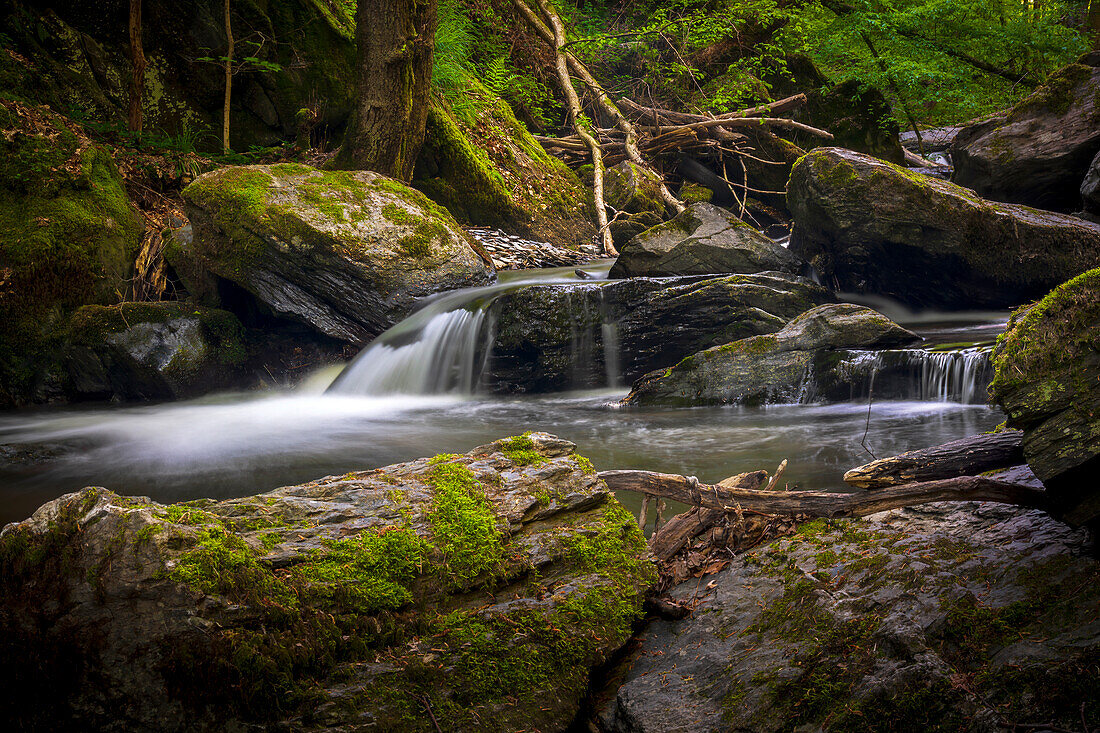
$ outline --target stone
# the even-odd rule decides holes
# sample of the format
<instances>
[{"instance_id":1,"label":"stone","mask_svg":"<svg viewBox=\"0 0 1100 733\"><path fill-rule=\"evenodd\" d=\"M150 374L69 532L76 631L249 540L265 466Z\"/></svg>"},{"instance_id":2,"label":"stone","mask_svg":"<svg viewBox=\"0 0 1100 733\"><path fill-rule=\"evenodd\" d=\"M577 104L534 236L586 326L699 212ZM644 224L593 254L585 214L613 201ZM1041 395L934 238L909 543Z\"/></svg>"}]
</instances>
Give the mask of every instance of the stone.
<instances>
[{"instance_id":1,"label":"stone","mask_svg":"<svg viewBox=\"0 0 1100 733\"><path fill-rule=\"evenodd\" d=\"M994 353L995 376L990 388L990 396L1008 415L1007 425L1024 430L1023 449L1026 461L1050 493L1054 511L1071 523L1097 525L1100 520L1100 499L1095 478L1100 468L1100 337L1100 269L1094 269L1056 288L1038 303L1015 311Z\"/></svg>"},{"instance_id":2,"label":"stone","mask_svg":"<svg viewBox=\"0 0 1100 733\"><path fill-rule=\"evenodd\" d=\"M802 263L799 258L740 220L730 212L708 203L699 203L691 206L668 222L641 233L625 245L610 272L611 277L694 275L736 273L750 274L766 271L775 271L797 274L801 272Z\"/></svg>"},{"instance_id":3,"label":"stone","mask_svg":"<svg viewBox=\"0 0 1100 733\"><path fill-rule=\"evenodd\" d=\"M0 100L0 171L0 375L0 407L60 398L60 345L70 313L85 303L111 304L129 289L134 260L141 241L143 222L129 202L122 179L108 149L90 141L77 126L48 109L9 99Z\"/></svg>"},{"instance_id":4,"label":"stone","mask_svg":"<svg viewBox=\"0 0 1100 733\"><path fill-rule=\"evenodd\" d=\"M956 137L951 148L955 183L973 189L983 197L1063 212L1076 211L1079 205L1078 189L1091 161L1100 149L1100 66L1075 63L1056 71L1034 92L1005 113L963 129Z\"/></svg>"},{"instance_id":5,"label":"stone","mask_svg":"<svg viewBox=\"0 0 1100 733\"><path fill-rule=\"evenodd\" d=\"M1080 704L1091 712L1100 678L1095 661L1100 652L1094 609L1100 601L1100 566L1088 555L1086 534L1067 527L1041 512L994 504L931 504L883 513L861 520L818 520L802 525L797 533L733 558L723 571L674 587L670 597L695 610L683 621L656 620L640 634L640 644L622 666L622 683L598 712L601 730L617 733L826 730L997 731L999 721L1035 720L1072 730L1080 729Z\"/></svg>"},{"instance_id":6,"label":"stone","mask_svg":"<svg viewBox=\"0 0 1100 733\"><path fill-rule=\"evenodd\" d=\"M832 302L832 295L806 278L775 272L721 277L643 278L579 283L572 287L534 285L498 296L490 313L495 322L495 341L487 362L482 387L497 393L546 392L617 384L619 378L629 382L652 370L671 366L689 353L745 337L777 331L793 317L821 303Z\"/></svg>"},{"instance_id":7,"label":"stone","mask_svg":"<svg viewBox=\"0 0 1100 733\"><path fill-rule=\"evenodd\" d=\"M1085 177L1080 186L1080 192L1083 203L1083 207L1085 211L1093 214L1100 215L1100 152L1098 152L1091 163Z\"/></svg>"},{"instance_id":8,"label":"stone","mask_svg":"<svg viewBox=\"0 0 1100 733\"><path fill-rule=\"evenodd\" d=\"M608 169L605 174L605 202L617 212L622 211L632 215L650 211L663 217L665 205L660 196L659 189L662 180L651 171L644 169L630 161L624 161Z\"/></svg>"},{"instance_id":9,"label":"stone","mask_svg":"<svg viewBox=\"0 0 1100 733\"><path fill-rule=\"evenodd\" d=\"M537 433L497 441L462 455L447 455L327 478L250 497L166 505L91 487L45 504L29 519L0 532L0 653L22 662L0 672L0 707L15 728L63 729L79 718L83 727L173 730L432 730L431 716L447 731L566 730L581 706L592 669L607 660L626 641L656 574L637 524L568 441Z\"/></svg>"},{"instance_id":10,"label":"stone","mask_svg":"<svg viewBox=\"0 0 1100 733\"><path fill-rule=\"evenodd\" d=\"M247 356L242 325L234 315L225 311L189 306L176 302L127 303L116 306L83 306L71 317L65 358L71 396L75 399L176 399L196 396L216 389L229 387L239 381Z\"/></svg>"},{"instance_id":11,"label":"stone","mask_svg":"<svg viewBox=\"0 0 1100 733\"><path fill-rule=\"evenodd\" d=\"M1100 263L1100 226L1076 217L983 200L965 188L914 173L882 161L837 147L813 150L794 167L786 196L795 221L790 250L810 262L825 283L839 290L888 296L914 308L972 309L1012 307L1041 296L1060 283Z\"/></svg>"},{"instance_id":12,"label":"stone","mask_svg":"<svg viewBox=\"0 0 1100 733\"><path fill-rule=\"evenodd\" d=\"M364 343L407 316L417 299L443 290L487 284L493 277L492 266L475 251L476 244L445 210L411 188L373 172L323 172L298 163L222 168L199 177L182 192L193 230L189 246L181 245L174 257L193 260L199 268L238 286L278 317L307 324L321 334L352 343Z\"/></svg>"},{"instance_id":13,"label":"stone","mask_svg":"<svg viewBox=\"0 0 1100 733\"><path fill-rule=\"evenodd\" d=\"M800 315L774 334L754 336L707 349L688 356L669 369L653 371L636 381L624 404L661 404L686 405L740 403L751 404L795 401L811 382L829 384L828 390L816 389L819 394L837 389L837 383L853 377L861 381L864 374L837 368L849 349L869 350L908 345L921 338L868 307L842 303L818 306Z\"/></svg>"}]
</instances>

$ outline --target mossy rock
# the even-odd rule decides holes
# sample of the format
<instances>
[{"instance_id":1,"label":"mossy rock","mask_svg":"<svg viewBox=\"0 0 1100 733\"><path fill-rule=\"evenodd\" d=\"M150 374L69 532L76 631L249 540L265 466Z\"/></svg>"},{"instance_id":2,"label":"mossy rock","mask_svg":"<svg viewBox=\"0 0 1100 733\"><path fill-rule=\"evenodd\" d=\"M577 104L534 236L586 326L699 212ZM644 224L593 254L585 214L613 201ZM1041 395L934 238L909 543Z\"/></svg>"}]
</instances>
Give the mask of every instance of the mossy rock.
<instances>
[{"instance_id":1,"label":"mossy rock","mask_svg":"<svg viewBox=\"0 0 1100 733\"><path fill-rule=\"evenodd\" d=\"M0 365L5 393L0 399L18 403L40 398L44 381L56 374L55 353L67 313L80 304L114 302L125 294L143 227L128 198L110 153L80 137L60 117L44 109L0 99L0 127L8 133L0 137L0 271L4 285L0 291Z\"/></svg>"},{"instance_id":2,"label":"mossy rock","mask_svg":"<svg viewBox=\"0 0 1100 733\"><path fill-rule=\"evenodd\" d=\"M278 317L307 324L320 333L348 342L363 343L409 314L417 298L445 290L487 284L493 277L492 267L476 251L474 242L446 211L418 191L373 172L320 171L304 165L287 163L265 166L226 167L200 176L183 193L192 228L191 239L177 238L171 258L188 260L191 273L205 271L243 288Z\"/></svg>"},{"instance_id":3,"label":"mossy rock","mask_svg":"<svg viewBox=\"0 0 1100 733\"><path fill-rule=\"evenodd\" d=\"M284 488L257 496L217 501L207 499L168 506L93 488L47 503L25 522L9 526L0 539L0 595L9 600L0 611L6 630L0 648L28 663L1 675L0 705L18 726L43 728L62 726L77 712L90 727L108 725L125 709L131 725L173 731L257 727L434 731L431 712L444 730L565 730L577 714L593 668L605 661L628 639L656 573L636 523L570 443L541 432L493 442L464 455L448 454Z\"/></svg>"},{"instance_id":4,"label":"mossy rock","mask_svg":"<svg viewBox=\"0 0 1100 733\"><path fill-rule=\"evenodd\" d=\"M1078 211L1080 206L1080 185L1094 156L1100 151L1100 68L1077 63L1053 72L1045 83L1007 112L965 128L955 138L950 151L954 167L953 181L991 199L1065 212Z\"/></svg>"},{"instance_id":5,"label":"mossy rock","mask_svg":"<svg viewBox=\"0 0 1100 733\"><path fill-rule=\"evenodd\" d=\"M660 195L659 188L663 181L653 172L645 169L630 161L624 161L605 171L604 184L605 202L615 210L633 214L651 212L663 217L666 207Z\"/></svg>"},{"instance_id":6,"label":"mossy rock","mask_svg":"<svg viewBox=\"0 0 1100 733\"><path fill-rule=\"evenodd\" d=\"M837 392L839 384L864 379L864 374L836 368L840 362L837 355L846 355L849 349L882 349L907 345L921 339L871 308L850 304L828 304L816 307L800 315L772 334L754 336L707 349L687 356L671 368L653 371L636 381L624 404L648 405L759 404L796 401L807 390L823 395ZM816 383L829 384L828 389L815 389Z\"/></svg>"},{"instance_id":7,"label":"mossy rock","mask_svg":"<svg viewBox=\"0 0 1100 733\"><path fill-rule=\"evenodd\" d=\"M1100 497L1092 480L1100 466L1100 339L1100 269L1091 270L1054 289L1043 300L1015 311L1003 336L999 339L994 356L996 372L989 396L1008 413L1008 426L1024 429L1024 455L1037 476L1046 484L1056 511L1075 524L1095 523L1100 517Z\"/></svg>"},{"instance_id":8,"label":"mossy rock","mask_svg":"<svg viewBox=\"0 0 1100 733\"><path fill-rule=\"evenodd\" d=\"M811 263L824 280L840 290L888 296L913 307L959 309L1014 307L1040 296L1067 279L1100 264L1100 227L1079 218L982 199L966 188L925 176L874 158L839 148L818 148L801 159L793 169L786 196L794 221L790 249Z\"/></svg>"},{"instance_id":9,"label":"mossy rock","mask_svg":"<svg viewBox=\"0 0 1100 733\"><path fill-rule=\"evenodd\" d=\"M243 327L235 316L227 311L195 307L176 302L124 303L114 306L83 306L70 319L64 359L68 375L68 390L75 399L162 399L190 397L235 384L241 377L241 370L247 358Z\"/></svg>"},{"instance_id":10,"label":"mossy rock","mask_svg":"<svg viewBox=\"0 0 1100 733\"><path fill-rule=\"evenodd\" d=\"M624 246L610 272L611 277L694 275L775 271L796 274L802 270L801 260L736 217L733 213L708 203L700 203L692 205L669 221L638 234Z\"/></svg>"},{"instance_id":11,"label":"mossy rock","mask_svg":"<svg viewBox=\"0 0 1100 733\"><path fill-rule=\"evenodd\" d=\"M442 98L433 98L427 124L426 138L416 164L412 185L446 208L459 220L467 224L498 227L529 237L569 247L590 243L593 234L591 193L562 161L548 154L515 116L509 105L475 80L469 79L465 113L457 116Z\"/></svg>"}]
</instances>

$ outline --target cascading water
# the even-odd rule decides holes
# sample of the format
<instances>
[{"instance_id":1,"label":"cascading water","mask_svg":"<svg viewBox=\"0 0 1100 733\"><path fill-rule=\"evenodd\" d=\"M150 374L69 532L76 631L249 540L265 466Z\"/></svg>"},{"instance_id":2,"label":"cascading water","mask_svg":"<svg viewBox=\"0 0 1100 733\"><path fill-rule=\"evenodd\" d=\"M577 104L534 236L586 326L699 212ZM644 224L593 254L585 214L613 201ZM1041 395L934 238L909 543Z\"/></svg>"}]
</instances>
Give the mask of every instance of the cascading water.
<instances>
[{"instance_id":1,"label":"cascading water","mask_svg":"<svg viewBox=\"0 0 1100 733\"><path fill-rule=\"evenodd\" d=\"M993 376L989 347L973 347L954 350L939 350L908 349L877 351L853 351L833 367L834 383L850 385L850 392L845 397L851 400L867 399L871 394L877 399L911 400L968 404L985 404L986 389ZM822 387L816 382L819 375L809 374L802 386L798 401L804 404L821 400Z\"/></svg>"},{"instance_id":2,"label":"cascading water","mask_svg":"<svg viewBox=\"0 0 1100 733\"><path fill-rule=\"evenodd\" d=\"M382 395L471 394L476 391L484 366L493 346L493 326L490 305L502 294L535 284L574 287L581 281L573 268L558 268L539 272L501 272L501 281L494 285L447 294L434 300L374 340L341 374L328 390L332 393L377 396ZM588 384L592 381L589 374L594 338L587 324L592 321L588 299L566 295L571 323L571 343L576 384ZM615 386L620 382L615 324L607 321L609 317L601 299L600 314L607 386ZM589 274L586 280L605 277L611 263L580 268Z\"/></svg>"}]
</instances>

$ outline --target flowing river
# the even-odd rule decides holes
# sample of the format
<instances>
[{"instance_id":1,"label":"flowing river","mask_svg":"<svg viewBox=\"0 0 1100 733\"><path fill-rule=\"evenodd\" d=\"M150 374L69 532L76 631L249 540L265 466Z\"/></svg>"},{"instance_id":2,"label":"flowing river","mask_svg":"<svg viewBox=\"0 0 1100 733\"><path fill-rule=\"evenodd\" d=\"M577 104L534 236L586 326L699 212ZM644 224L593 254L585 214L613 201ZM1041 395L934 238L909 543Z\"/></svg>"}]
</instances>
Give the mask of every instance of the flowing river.
<instances>
[{"instance_id":1,"label":"flowing river","mask_svg":"<svg viewBox=\"0 0 1100 733\"><path fill-rule=\"evenodd\" d=\"M1001 412L984 405L984 387L990 376L985 352L966 346L987 341L1004 326L1004 314L913 315L877 303L873 305L936 344L952 344L951 348L901 352L894 356L912 363L911 387L903 400L868 399L829 405L808 403L758 407L620 408L617 403L628 391L615 374L616 354L603 355L608 368L604 388L514 398L487 394L479 386L481 367L492 346L491 301L496 295L534 283L574 287L579 281L572 268L502 273L499 284L441 295L380 337L339 374L329 369L295 390L212 395L199 400L153 405L44 408L0 415L0 524L24 518L43 502L88 485L102 485L123 494L146 495L164 503L195 498L243 496L323 476L370 468L442 452L463 452L494 439L531 430L548 431L573 441L598 469L638 468L694 475L707 482L789 461L785 479L792 488L843 489L842 472L870 460L988 430L1004 419ZM614 350L613 324L603 324L603 348ZM583 268L591 278L606 277L607 263Z\"/></svg>"}]
</instances>

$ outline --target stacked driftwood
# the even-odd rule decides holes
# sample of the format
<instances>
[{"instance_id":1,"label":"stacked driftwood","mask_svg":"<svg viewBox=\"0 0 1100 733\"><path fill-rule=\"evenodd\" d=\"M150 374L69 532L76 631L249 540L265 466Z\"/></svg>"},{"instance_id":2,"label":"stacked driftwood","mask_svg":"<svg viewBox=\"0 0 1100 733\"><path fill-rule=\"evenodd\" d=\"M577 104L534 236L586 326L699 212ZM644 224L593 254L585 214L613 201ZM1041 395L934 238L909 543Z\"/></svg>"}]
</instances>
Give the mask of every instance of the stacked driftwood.
<instances>
[{"instance_id":1,"label":"stacked driftwood","mask_svg":"<svg viewBox=\"0 0 1100 733\"><path fill-rule=\"evenodd\" d=\"M671 499L693 507L665 523L657 522L649 546L661 569L661 590L722 569L733 556L773 538L793 532L801 522L811 518L860 517L891 509L943 501L989 501L1047 510L1047 494L1037 482L1019 479L1026 467L1009 481L978 474L1023 464L1020 431L1004 431L999 433L979 435L873 462L847 472L844 480L860 489L847 493L785 490L779 483L786 461L769 480L766 470L732 476L714 485L700 483L695 477L634 470L603 471L600 476L612 491L634 491L645 496L639 524L646 525L649 504ZM677 609L663 608L673 614Z\"/></svg>"}]
</instances>

